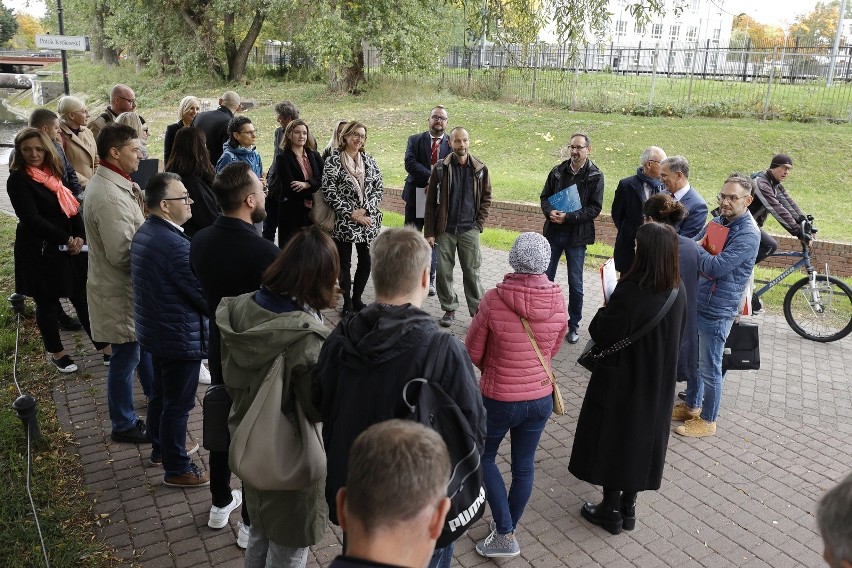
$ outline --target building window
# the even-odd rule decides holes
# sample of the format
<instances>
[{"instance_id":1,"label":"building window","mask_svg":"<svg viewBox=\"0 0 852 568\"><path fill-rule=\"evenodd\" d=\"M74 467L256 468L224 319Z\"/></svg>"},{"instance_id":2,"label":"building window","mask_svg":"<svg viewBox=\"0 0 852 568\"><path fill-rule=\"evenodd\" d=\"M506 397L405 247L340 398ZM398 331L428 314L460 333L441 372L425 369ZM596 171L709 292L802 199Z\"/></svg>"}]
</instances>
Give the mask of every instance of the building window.
<instances>
[{"instance_id":1,"label":"building window","mask_svg":"<svg viewBox=\"0 0 852 568\"><path fill-rule=\"evenodd\" d=\"M686 33L686 38L685 36L686 41L696 41L697 37L697 27L695 26L691 26L687 28Z\"/></svg>"},{"instance_id":2,"label":"building window","mask_svg":"<svg viewBox=\"0 0 852 568\"><path fill-rule=\"evenodd\" d=\"M680 30L680 25L672 25L670 28L669 39L673 41L675 41L679 40Z\"/></svg>"},{"instance_id":3,"label":"building window","mask_svg":"<svg viewBox=\"0 0 852 568\"><path fill-rule=\"evenodd\" d=\"M625 36L627 31L627 21L619 20L616 24L616 36L621 37Z\"/></svg>"},{"instance_id":4,"label":"building window","mask_svg":"<svg viewBox=\"0 0 852 568\"><path fill-rule=\"evenodd\" d=\"M694 52L691 51L684 53L684 69L687 71L691 70L693 58L693 53Z\"/></svg>"},{"instance_id":5,"label":"building window","mask_svg":"<svg viewBox=\"0 0 852 568\"><path fill-rule=\"evenodd\" d=\"M645 33L645 28L644 24L639 24L641 23L637 22L634 25L634 34L640 35L644 35Z\"/></svg>"},{"instance_id":6,"label":"building window","mask_svg":"<svg viewBox=\"0 0 852 568\"><path fill-rule=\"evenodd\" d=\"M654 39L658 39L662 38L663 24L653 24L652 27L651 37Z\"/></svg>"},{"instance_id":7,"label":"building window","mask_svg":"<svg viewBox=\"0 0 852 568\"><path fill-rule=\"evenodd\" d=\"M721 30L718 28L713 31L713 41L717 42L718 43L720 39L720 36Z\"/></svg>"},{"instance_id":8,"label":"building window","mask_svg":"<svg viewBox=\"0 0 852 568\"><path fill-rule=\"evenodd\" d=\"M691 2L690 9L693 14L698 14L700 10L700 0L692 0Z\"/></svg>"}]
</instances>

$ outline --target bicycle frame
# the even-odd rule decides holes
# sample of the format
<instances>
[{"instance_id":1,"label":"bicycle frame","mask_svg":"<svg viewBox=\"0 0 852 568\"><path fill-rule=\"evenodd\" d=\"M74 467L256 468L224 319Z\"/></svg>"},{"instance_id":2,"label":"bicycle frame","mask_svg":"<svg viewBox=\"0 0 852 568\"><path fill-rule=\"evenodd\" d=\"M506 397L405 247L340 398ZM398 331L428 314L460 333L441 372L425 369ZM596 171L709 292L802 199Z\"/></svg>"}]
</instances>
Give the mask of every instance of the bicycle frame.
<instances>
[{"instance_id":1,"label":"bicycle frame","mask_svg":"<svg viewBox=\"0 0 852 568\"><path fill-rule=\"evenodd\" d=\"M811 265L809 252L806 247L802 252L796 252L792 251L786 252L776 252L770 255L772 257L791 257L800 259L758 290L753 293L759 297L789 276L789 275L803 267L807 267L808 276L813 277L814 271Z\"/></svg>"}]
</instances>

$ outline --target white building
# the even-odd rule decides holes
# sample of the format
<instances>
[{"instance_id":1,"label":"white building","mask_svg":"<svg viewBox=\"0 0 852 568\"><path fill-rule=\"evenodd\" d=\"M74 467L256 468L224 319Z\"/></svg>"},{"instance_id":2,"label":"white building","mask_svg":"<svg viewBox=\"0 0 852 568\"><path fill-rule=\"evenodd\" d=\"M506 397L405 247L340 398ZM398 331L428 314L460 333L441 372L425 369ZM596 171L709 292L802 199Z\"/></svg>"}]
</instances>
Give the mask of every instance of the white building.
<instances>
[{"instance_id":1,"label":"white building","mask_svg":"<svg viewBox=\"0 0 852 568\"><path fill-rule=\"evenodd\" d=\"M697 42L701 45L706 45L708 39L711 46L716 45L726 46L730 40L734 16L725 9L726 0L687 0L680 13L676 14L671 0L667 4L664 14L652 18L651 22L643 27L638 24L627 8L632 0L609 0L608 10L612 13L610 34L607 39L619 45L630 46L638 46L641 41L643 47L659 46L664 47L674 45L678 47Z\"/></svg>"}]
</instances>

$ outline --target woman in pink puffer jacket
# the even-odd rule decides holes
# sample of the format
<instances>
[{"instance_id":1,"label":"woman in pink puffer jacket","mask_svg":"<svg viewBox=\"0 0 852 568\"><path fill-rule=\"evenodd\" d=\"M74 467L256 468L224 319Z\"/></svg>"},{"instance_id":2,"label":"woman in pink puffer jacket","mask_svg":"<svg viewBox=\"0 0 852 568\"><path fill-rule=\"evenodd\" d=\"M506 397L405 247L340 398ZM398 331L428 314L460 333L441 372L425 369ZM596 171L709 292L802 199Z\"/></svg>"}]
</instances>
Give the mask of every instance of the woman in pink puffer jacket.
<instances>
[{"instance_id":1,"label":"woman in pink puffer jacket","mask_svg":"<svg viewBox=\"0 0 852 568\"><path fill-rule=\"evenodd\" d=\"M514 531L529 499L533 485L535 452L542 432L552 411L552 385L521 322L522 317L528 321L538 346L548 365L560 348L567 329L567 319L564 299L560 286L548 280L544 273L550 260L550 244L541 234L524 232L517 238L509 255L509 262L515 272L506 275L501 283L486 293L470 326L465 341L471 360L482 371L480 386L487 415L487 431L482 461L487 500L494 520L491 534L476 546L477 553L489 557L512 557L520 554L520 548L514 536ZM511 431L511 463L512 481L508 493L495 461L497 452L506 433Z\"/></svg>"}]
</instances>

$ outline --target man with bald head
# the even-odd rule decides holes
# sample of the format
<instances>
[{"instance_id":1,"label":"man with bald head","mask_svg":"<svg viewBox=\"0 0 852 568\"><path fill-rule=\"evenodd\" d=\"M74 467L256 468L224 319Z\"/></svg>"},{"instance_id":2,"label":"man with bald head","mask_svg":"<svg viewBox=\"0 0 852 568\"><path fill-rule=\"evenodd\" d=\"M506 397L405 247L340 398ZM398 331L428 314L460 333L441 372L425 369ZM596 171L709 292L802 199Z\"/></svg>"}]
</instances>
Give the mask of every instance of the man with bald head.
<instances>
[{"instance_id":1,"label":"man with bald head","mask_svg":"<svg viewBox=\"0 0 852 568\"><path fill-rule=\"evenodd\" d=\"M241 105L241 98L235 91L226 91L222 95L217 109L198 113L194 119L193 126L204 131L206 138L206 144L209 152L211 163L214 167L223 153L223 144L229 139L228 124Z\"/></svg>"},{"instance_id":2,"label":"man with bald head","mask_svg":"<svg viewBox=\"0 0 852 568\"><path fill-rule=\"evenodd\" d=\"M612 218L618 232L616 238L614 249L615 268L621 273L626 272L631 266L634 256L634 242L637 229L644 223L643 204L648 198L660 192L662 185L660 178L660 163L668 157L660 147L650 146L641 153L640 164L635 175L620 180L616 189L612 206Z\"/></svg>"},{"instance_id":3,"label":"man with bald head","mask_svg":"<svg viewBox=\"0 0 852 568\"><path fill-rule=\"evenodd\" d=\"M117 84L111 89L110 99L110 103L104 112L91 120L87 125L96 139L99 133L106 124L113 122L121 113L135 111L137 106L136 96L133 90L126 85L121 84ZM142 120L143 125L146 121Z\"/></svg>"}]
</instances>

